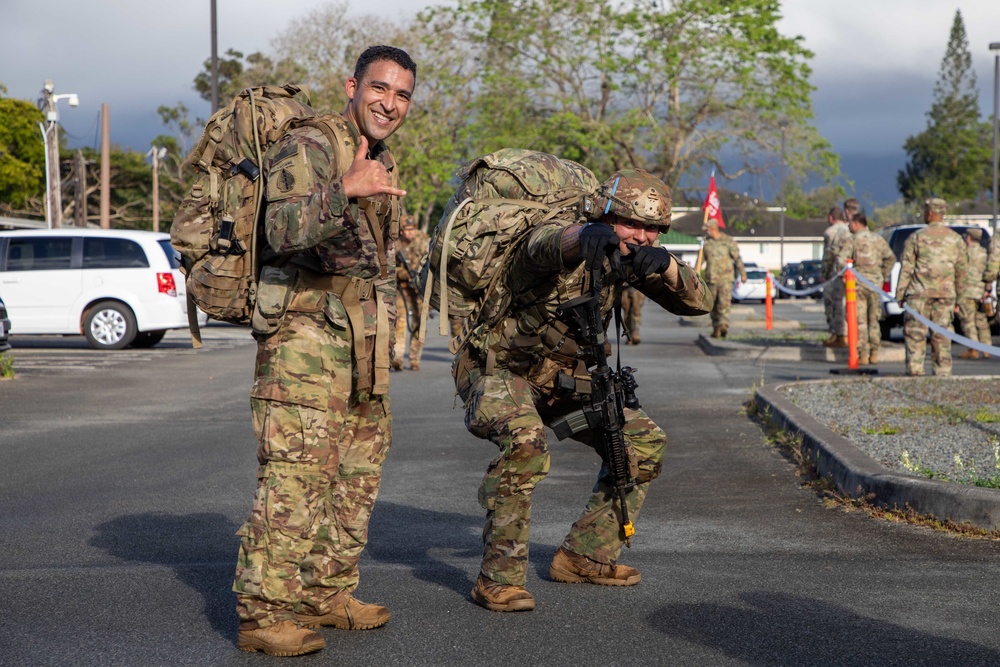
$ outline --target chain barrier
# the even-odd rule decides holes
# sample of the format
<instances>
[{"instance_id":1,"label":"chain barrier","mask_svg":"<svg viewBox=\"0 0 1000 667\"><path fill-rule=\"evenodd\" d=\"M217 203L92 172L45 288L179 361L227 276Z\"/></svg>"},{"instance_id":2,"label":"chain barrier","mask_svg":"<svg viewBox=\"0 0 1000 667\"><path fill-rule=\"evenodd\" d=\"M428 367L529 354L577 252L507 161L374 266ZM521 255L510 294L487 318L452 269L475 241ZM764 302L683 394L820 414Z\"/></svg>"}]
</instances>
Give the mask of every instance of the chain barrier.
<instances>
[{"instance_id":1,"label":"chain barrier","mask_svg":"<svg viewBox=\"0 0 1000 667\"><path fill-rule=\"evenodd\" d=\"M974 340L956 333L933 322L914 309L904 303L902 309L933 331L965 347L993 355L1000 355L1000 348ZM855 278L869 289L875 292L883 303L896 302L893 298L855 271Z\"/></svg>"}]
</instances>

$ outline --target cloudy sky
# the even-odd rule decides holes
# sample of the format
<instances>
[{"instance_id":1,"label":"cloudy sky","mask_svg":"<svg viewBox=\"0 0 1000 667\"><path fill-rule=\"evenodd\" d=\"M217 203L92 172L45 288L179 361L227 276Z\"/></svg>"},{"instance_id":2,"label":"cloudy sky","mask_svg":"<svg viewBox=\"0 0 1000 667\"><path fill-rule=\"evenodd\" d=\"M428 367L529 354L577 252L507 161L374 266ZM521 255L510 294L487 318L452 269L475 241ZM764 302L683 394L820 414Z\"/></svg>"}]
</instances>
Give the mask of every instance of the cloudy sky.
<instances>
[{"instance_id":1,"label":"cloudy sky","mask_svg":"<svg viewBox=\"0 0 1000 667\"><path fill-rule=\"evenodd\" d=\"M886 203L895 197L895 173L906 161L901 147L906 138L924 129L934 85L956 8L963 13L974 61L984 117L992 112L993 56L987 44L1000 41L1000 0L786 0L783 4L783 31L804 37L806 46L813 51L814 107L817 127L841 156L843 171L855 181L856 194L872 193L874 202ZM109 104L112 142L146 152L152 138L164 131L155 109L183 101L196 116L208 117L208 105L192 91L192 80L210 54L210 0L85 0L1 0L0 5L0 83L7 85L7 96L35 101L46 78L54 81L56 93L78 93L81 103L74 109L60 102L60 119L72 146L98 146L100 105ZM233 47L245 53L270 50L271 40L291 22L327 0L217 0L219 53ZM377 6L391 15L412 13L431 3L421 0L382 0ZM373 5L357 0L348 0L357 13L367 13Z\"/></svg>"}]
</instances>

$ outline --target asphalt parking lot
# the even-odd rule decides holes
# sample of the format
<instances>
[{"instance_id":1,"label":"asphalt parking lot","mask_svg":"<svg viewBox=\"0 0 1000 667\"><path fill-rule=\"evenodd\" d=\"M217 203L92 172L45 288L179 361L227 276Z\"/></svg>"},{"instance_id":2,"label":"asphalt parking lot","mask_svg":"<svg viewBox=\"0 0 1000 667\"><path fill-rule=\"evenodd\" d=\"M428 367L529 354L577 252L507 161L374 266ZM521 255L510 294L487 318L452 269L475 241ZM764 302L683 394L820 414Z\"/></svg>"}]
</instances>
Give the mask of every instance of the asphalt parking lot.
<instances>
[{"instance_id":1,"label":"asphalt parking lot","mask_svg":"<svg viewBox=\"0 0 1000 667\"><path fill-rule=\"evenodd\" d=\"M743 410L757 384L830 377L830 363L735 360L705 355L694 343L700 330L647 306L640 347L621 347L623 362L639 368L639 399L670 436L666 463L637 522L636 544L621 559L644 573L640 585L627 589L560 584L547 579L548 562L585 500L598 469L598 457L583 447L552 440L552 470L535 495L529 587L539 602L533 613L495 614L473 605L467 597L479 567L482 514L475 493L493 448L466 433L454 396L445 341L433 333L420 371L393 374L394 439L364 558L358 597L388 605L394 617L384 629L351 633L324 628L328 649L294 661L304 665L769 665L1000 665L1000 614L996 605L999 544L876 520L824 506ZM248 512L256 467L247 400L255 348L245 330L228 330L196 352L181 336L151 350L97 353L62 342L67 347L13 343L19 379L0 383L0 448L6 453L0 524L0 665L250 665L274 663L277 659L236 652L232 584L237 529ZM781 300L775 311L820 319L809 300ZM955 363L957 373L982 372L983 366Z\"/></svg>"}]
</instances>

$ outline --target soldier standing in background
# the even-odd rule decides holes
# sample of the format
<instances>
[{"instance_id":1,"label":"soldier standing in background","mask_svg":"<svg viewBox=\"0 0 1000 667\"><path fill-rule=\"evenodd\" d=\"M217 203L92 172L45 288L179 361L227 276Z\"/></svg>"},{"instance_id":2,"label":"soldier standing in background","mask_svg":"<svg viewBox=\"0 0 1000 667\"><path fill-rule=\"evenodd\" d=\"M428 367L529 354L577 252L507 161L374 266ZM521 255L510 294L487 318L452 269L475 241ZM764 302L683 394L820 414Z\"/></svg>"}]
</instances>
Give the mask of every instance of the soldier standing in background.
<instances>
[{"instance_id":1,"label":"soldier standing in background","mask_svg":"<svg viewBox=\"0 0 1000 667\"><path fill-rule=\"evenodd\" d=\"M628 338L626 345L637 345L641 343L640 330L642 319L642 309L646 296L631 286L627 286L622 293L622 312L623 322Z\"/></svg>"},{"instance_id":2,"label":"soldier standing in background","mask_svg":"<svg viewBox=\"0 0 1000 667\"><path fill-rule=\"evenodd\" d=\"M710 218L703 227L706 237L703 249L703 255L705 263L704 279L711 298L711 318L713 327L712 338L725 338L728 332L733 283L737 271L743 281L747 280L746 271L740 256L738 245L732 237L722 232L716 220Z\"/></svg>"},{"instance_id":3,"label":"soldier standing in background","mask_svg":"<svg viewBox=\"0 0 1000 667\"><path fill-rule=\"evenodd\" d=\"M846 264L847 260L852 260L855 273L880 286L889 279L896 258L889 245L883 237L868 230L867 217L859 212L848 225L851 235L843 245L838 254L838 261L842 264ZM858 364L862 366L877 363L881 340L881 329L878 322L883 312L879 294L860 283L857 286L857 304L858 340L857 344Z\"/></svg>"},{"instance_id":4,"label":"soldier standing in background","mask_svg":"<svg viewBox=\"0 0 1000 667\"><path fill-rule=\"evenodd\" d=\"M325 648L324 637L310 628L326 626L357 630L383 626L391 616L384 606L363 603L352 597L359 581L358 562L367 542L368 523L379 489L382 466L391 444L391 415L388 395L389 367L395 312L394 244L402 195L395 161L384 141L400 127L408 113L417 68L406 52L386 45L365 49L345 85L348 101L345 113L319 117L343 131L335 140L349 142L355 153L348 164L323 131L310 126L291 129L268 149L261 170L267 174L267 204L263 224L266 246L262 274L289 276L283 300L271 292L269 302L288 304L272 331L253 330L258 346L251 404L259 464L257 493L248 520L239 531L240 543L234 586L239 623L238 650L281 656L301 655Z\"/></svg>"},{"instance_id":5,"label":"soldier standing in background","mask_svg":"<svg viewBox=\"0 0 1000 667\"><path fill-rule=\"evenodd\" d=\"M420 359L424 343L418 327L421 301L421 296L415 285L414 279L421 262L428 252L429 244L429 236L417 227L415 219L411 216L404 216L400 229L400 237L396 243L397 317L395 331L394 357L392 363L393 370L402 370L406 348L407 334L410 338L409 353L409 370L420 370Z\"/></svg>"},{"instance_id":6,"label":"soldier standing in background","mask_svg":"<svg viewBox=\"0 0 1000 667\"><path fill-rule=\"evenodd\" d=\"M983 298L984 288L988 289L989 285L984 283L983 278L986 271L988 258L986 249L981 246L982 230L978 228L971 228L964 235L967 248L968 267L965 281L959 287L957 309L963 332L966 337L988 345L992 345L990 326L985 313L980 307ZM959 359L980 359L980 353L976 350L970 349L958 355ZM989 358L989 353L983 353L983 358Z\"/></svg>"},{"instance_id":7,"label":"soldier standing in background","mask_svg":"<svg viewBox=\"0 0 1000 667\"><path fill-rule=\"evenodd\" d=\"M848 225L844 220L844 210L835 206L828 213L828 227L823 234L824 247L822 265L822 279L826 283L823 292L824 309L830 336L823 342L824 346L840 348L848 346L847 337L845 303L845 285L840 276L834 277L843 265L838 258L841 247L851 238Z\"/></svg>"},{"instance_id":8,"label":"soldier standing in background","mask_svg":"<svg viewBox=\"0 0 1000 667\"><path fill-rule=\"evenodd\" d=\"M961 236L942 223L947 204L943 199L933 198L925 201L924 216L927 227L913 233L905 243L901 259L901 269L897 286L896 299L901 306L905 304L939 326L951 331L958 286L962 285L966 279L967 269L966 245ZM923 376L928 327L907 312L904 327L906 354L906 375L911 376ZM951 341L945 336L936 332L931 335L933 375L949 376L952 370Z\"/></svg>"}]
</instances>

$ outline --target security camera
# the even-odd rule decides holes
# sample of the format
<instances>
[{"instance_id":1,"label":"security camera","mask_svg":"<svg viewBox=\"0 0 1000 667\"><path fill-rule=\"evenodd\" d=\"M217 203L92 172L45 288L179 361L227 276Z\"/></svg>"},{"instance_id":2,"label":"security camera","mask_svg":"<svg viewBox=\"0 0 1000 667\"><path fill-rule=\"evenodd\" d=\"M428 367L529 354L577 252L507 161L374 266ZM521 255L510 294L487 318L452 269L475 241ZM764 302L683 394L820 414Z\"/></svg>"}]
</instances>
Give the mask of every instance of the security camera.
<instances>
[{"instance_id":1,"label":"security camera","mask_svg":"<svg viewBox=\"0 0 1000 667\"><path fill-rule=\"evenodd\" d=\"M79 104L79 97L75 94L70 94L68 98L68 103L70 107L77 107Z\"/></svg>"}]
</instances>

